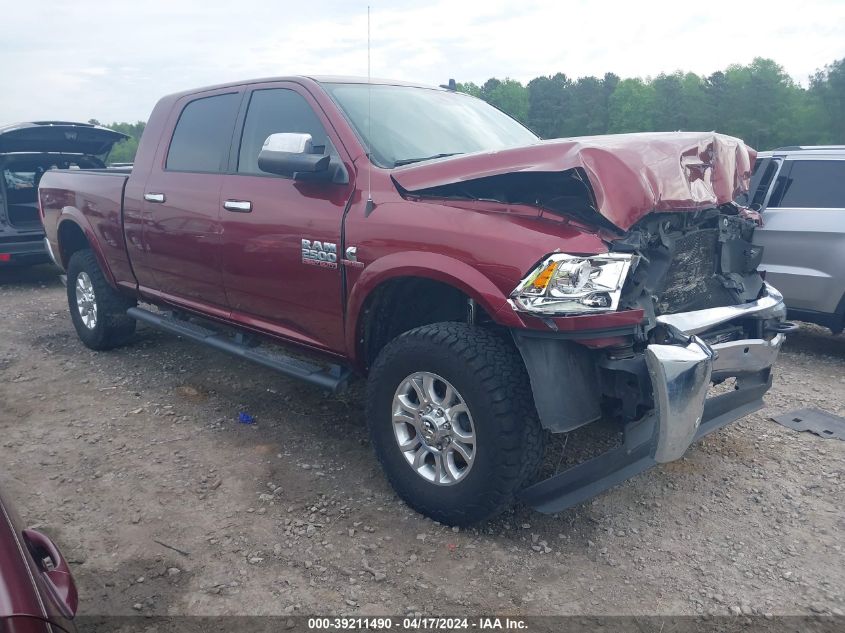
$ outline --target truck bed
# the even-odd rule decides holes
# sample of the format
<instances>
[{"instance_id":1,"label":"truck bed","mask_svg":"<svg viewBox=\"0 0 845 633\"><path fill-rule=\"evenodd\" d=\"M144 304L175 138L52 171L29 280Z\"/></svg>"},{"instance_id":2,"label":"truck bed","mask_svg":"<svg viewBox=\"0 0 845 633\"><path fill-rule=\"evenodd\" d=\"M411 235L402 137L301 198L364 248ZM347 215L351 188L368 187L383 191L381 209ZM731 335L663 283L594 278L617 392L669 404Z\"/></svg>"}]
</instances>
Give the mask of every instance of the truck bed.
<instances>
[{"instance_id":1,"label":"truck bed","mask_svg":"<svg viewBox=\"0 0 845 633\"><path fill-rule=\"evenodd\" d=\"M132 169L106 169L52 170L43 175L39 189L39 194L45 231L57 259L66 266L67 262L60 249L58 236L64 219L72 218L89 236L89 242L95 246L95 254L109 263L116 278L131 279L132 275L127 253L123 231L122 209L124 190Z\"/></svg>"}]
</instances>

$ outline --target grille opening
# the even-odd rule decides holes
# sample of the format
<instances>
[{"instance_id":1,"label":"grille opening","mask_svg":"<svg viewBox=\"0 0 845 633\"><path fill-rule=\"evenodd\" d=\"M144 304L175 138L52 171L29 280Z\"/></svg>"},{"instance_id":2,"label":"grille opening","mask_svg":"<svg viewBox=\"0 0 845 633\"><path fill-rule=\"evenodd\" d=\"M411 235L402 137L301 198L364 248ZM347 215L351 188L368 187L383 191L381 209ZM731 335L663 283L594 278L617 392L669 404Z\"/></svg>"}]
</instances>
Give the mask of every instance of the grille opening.
<instances>
[{"instance_id":1,"label":"grille opening","mask_svg":"<svg viewBox=\"0 0 845 633\"><path fill-rule=\"evenodd\" d=\"M675 313L736 304L736 298L715 275L720 272L718 260L719 252L719 230L714 228L694 231L680 237L674 243L669 267L656 303L657 314Z\"/></svg>"}]
</instances>

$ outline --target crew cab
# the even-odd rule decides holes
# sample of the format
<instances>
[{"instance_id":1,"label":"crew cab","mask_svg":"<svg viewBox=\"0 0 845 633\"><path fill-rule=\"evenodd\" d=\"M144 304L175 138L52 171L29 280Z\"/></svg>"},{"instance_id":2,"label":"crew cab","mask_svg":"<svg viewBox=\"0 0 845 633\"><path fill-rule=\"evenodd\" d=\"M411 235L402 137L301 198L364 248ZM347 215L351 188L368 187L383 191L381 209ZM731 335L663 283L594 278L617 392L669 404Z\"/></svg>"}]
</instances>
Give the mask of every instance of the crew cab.
<instances>
[{"instance_id":1,"label":"crew cab","mask_svg":"<svg viewBox=\"0 0 845 633\"><path fill-rule=\"evenodd\" d=\"M411 507L443 523L462 525L484 520L520 499L547 513L563 510L655 464L680 458L694 440L760 407L771 382L771 367L789 329L781 296L756 273L762 250L751 243L755 222L733 199L747 188L755 153L738 139L714 133L638 134L542 141L526 128L481 100L449 90L395 82L328 77L289 77L228 84L164 97L152 111L131 170L50 171L41 179L40 202L51 253L65 271L71 318L84 345L101 351L129 341L137 321L257 362L330 390L342 389L353 374L367 377L366 413L372 445L392 486ZM548 434L563 433L600 421L613 425L619 445L586 462L536 482ZM711 384L734 380L734 389L708 394Z\"/></svg>"},{"instance_id":2,"label":"crew cab","mask_svg":"<svg viewBox=\"0 0 845 633\"><path fill-rule=\"evenodd\" d=\"M125 139L126 135L97 125L59 121L40 121L0 126L0 266L38 264L50 261L44 242L44 232L38 213L37 189L42 175L49 169L105 168L103 160L116 142Z\"/></svg>"}]
</instances>

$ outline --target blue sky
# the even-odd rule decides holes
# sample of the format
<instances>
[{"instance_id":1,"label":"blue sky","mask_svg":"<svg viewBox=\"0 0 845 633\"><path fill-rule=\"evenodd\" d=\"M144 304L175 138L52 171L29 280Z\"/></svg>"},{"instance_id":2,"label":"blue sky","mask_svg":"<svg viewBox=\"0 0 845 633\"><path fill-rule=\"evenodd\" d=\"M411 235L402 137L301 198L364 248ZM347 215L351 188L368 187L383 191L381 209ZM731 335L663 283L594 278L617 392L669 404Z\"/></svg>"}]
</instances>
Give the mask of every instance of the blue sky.
<instances>
[{"instance_id":1,"label":"blue sky","mask_svg":"<svg viewBox=\"0 0 845 633\"><path fill-rule=\"evenodd\" d=\"M0 37L0 122L47 119L130 121L146 119L156 100L165 93L231 80L290 74L366 74L366 1L243 0L222 2L212 0L74 1L36 0L25 6L18 0L0 0L3 33ZM622 76L650 76L679 69L707 74L733 63L747 63L755 56L773 57L803 86L813 71L845 54L845 2L838 0L767 1L647 2L554 1L434 0L423 2L372 0L372 75L436 84L451 78L479 83L494 75L524 80L561 71L572 77L613 71Z\"/></svg>"}]
</instances>

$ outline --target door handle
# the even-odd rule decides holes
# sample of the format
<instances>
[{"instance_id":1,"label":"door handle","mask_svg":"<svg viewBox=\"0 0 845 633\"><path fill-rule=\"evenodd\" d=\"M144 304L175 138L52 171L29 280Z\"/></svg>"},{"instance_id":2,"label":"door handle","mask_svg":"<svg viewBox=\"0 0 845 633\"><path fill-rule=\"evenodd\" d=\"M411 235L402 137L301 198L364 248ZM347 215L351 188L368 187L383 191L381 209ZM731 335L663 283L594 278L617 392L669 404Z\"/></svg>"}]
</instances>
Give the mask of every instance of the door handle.
<instances>
[{"instance_id":1,"label":"door handle","mask_svg":"<svg viewBox=\"0 0 845 633\"><path fill-rule=\"evenodd\" d=\"M251 212L252 208L250 201L236 200L226 200L223 204L223 206L226 210L234 212L247 213Z\"/></svg>"},{"instance_id":2,"label":"door handle","mask_svg":"<svg viewBox=\"0 0 845 633\"><path fill-rule=\"evenodd\" d=\"M161 193L144 193L144 199L149 202L154 203L164 203L166 199L165 194Z\"/></svg>"},{"instance_id":3,"label":"door handle","mask_svg":"<svg viewBox=\"0 0 845 633\"><path fill-rule=\"evenodd\" d=\"M22 535L29 551L48 588L52 594L64 616L71 619L75 616L78 606L78 595L76 585L65 560L53 542L43 534L35 530L29 529L23 529Z\"/></svg>"}]
</instances>

